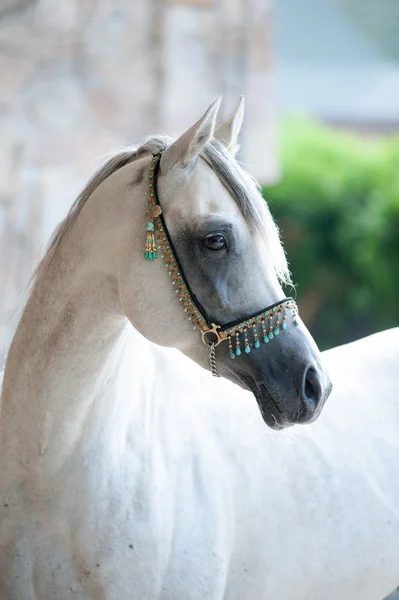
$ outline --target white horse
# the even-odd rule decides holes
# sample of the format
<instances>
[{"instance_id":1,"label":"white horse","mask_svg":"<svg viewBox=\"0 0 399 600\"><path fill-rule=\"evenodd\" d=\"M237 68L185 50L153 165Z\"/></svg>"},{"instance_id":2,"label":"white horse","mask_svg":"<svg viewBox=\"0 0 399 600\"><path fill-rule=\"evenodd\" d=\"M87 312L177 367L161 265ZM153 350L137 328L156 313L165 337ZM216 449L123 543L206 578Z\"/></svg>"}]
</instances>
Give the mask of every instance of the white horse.
<instances>
[{"instance_id":1,"label":"white horse","mask_svg":"<svg viewBox=\"0 0 399 600\"><path fill-rule=\"evenodd\" d=\"M300 321L297 328L281 303L283 296L279 281L289 278L277 231L254 183L239 167L233 155L243 114L242 101L234 116L215 132L216 102L201 120L174 143L157 136L112 158L86 187L57 233L40 266L7 359L3 385L0 426L0 600L198 600L380 600L399 582L399 330L392 330L324 354L335 388L317 422L276 432L265 427L265 422L278 430L290 424L315 420L329 393L330 383L313 341ZM158 167L158 193L175 252L151 262L143 258L147 199L153 221L151 169ZM271 343L251 337L244 331L216 346L223 331L210 324L243 320L277 302L277 311L264 326ZM225 378L215 379L207 371L209 350L193 327L203 329L209 314L212 371L216 367ZM178 295L169 281L182 265L190 289L177 286ZM152 226L147 226L147 252L152 252ZM255 398L227 379L254 391Z\"/></svg>"}]
</instances>

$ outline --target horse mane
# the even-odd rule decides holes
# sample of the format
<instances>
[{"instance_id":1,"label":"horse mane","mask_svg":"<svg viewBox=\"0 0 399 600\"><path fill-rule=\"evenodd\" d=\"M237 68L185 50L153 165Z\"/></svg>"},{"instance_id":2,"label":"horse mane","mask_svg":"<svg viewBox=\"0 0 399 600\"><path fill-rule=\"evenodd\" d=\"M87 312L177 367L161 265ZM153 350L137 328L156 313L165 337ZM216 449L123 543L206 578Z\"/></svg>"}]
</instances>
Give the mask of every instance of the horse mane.
<instances>
[{"instance_id":1,"label":"horse mane","mask_svg":"<svg viewBox=\"0 0 399 600\"><path fill-rule=\"evenodd\" d=\"M236 202L249 225L260 231L267 246L267 250L274 267L277 276L282 283L291 285L291 279L284 251L280 241L279 232L267 205L260 193L260 187L254 178L249 175L218 140L213 139L204 148L200 155L213 170ZM38 265L31 280L34 280L40 271L49 265L52 259L68 232L73 226L87 201L96 189L111 175L124 166L139 159L148 154L157 154L164 151L173 143L174 139L165 135L153 135L144 139L141 144L124 148L116 154L111 156L93 176L74 202L67 215L55 230L46 249L44 256Z\"/></svg>"}]
</instances>

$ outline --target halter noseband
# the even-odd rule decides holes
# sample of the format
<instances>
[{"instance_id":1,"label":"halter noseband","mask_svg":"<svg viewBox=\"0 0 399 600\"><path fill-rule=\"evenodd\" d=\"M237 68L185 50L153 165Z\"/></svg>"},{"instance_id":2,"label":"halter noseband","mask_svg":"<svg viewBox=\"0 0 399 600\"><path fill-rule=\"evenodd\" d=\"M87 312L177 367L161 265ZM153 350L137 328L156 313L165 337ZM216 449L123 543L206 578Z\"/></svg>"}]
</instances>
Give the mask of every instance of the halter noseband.
<instances>
[{"instance_id":1,"label":"halter noseband","mask_svg":"<svg viewBox=\"0 0 399 600\"><path fill-rule=\"evenodd\" d=\"M146 224L146 249L143 256L150 261L154 261L159 255L164 263L179 300L183 307L188 319L193 325L193 330L199 330L204 344L209 347L211 371L214 375L218 376L216 365L215 347L224 341L228 341L230 358L234 359L242 354L242 350L247 354L251 353L251 348L257 349L261 346L260 337L265 345L287 327L287 311L291 312L294 324L298 325L298 308L293 298L287 298L241 320L228 323L222 326L212 322L193 292L184 273L166 225L157 189L157 181L162 153L158 153L152 157L148 179L148 188L145 193L147 210L150 219ZM248 334L251 330L253 341L249 341Z\"/></svg>"}]
</instances>

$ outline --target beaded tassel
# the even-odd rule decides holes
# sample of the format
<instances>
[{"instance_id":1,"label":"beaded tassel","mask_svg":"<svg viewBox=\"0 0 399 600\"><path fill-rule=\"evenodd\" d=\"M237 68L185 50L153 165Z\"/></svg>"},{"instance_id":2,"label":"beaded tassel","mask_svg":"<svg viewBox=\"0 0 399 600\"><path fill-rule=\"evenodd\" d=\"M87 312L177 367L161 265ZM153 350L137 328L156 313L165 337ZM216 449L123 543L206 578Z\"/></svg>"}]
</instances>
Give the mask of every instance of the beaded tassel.
<instances>
[{"instance_id":1,"label":"beaded tassel","mask_svg":"<svg viewBox=\"0 0 399 600\"><path fill-rule=\"evenodd\" d=\"M254 341L254 345L253 343L254 348L258 349L260 347L260 343L258 339L257 328L256 330L257 324L256 322L253 326L253 331Z\"/></svg>"},{"instance_id":2,"label":"beaded tassel","mask_svg":"<svg viewBox=\"0 0 399 600\"><path fill-rule=\"evenodd\" d=\"M233 350L232 341L231 335L229 335L227 339L228 339L229 353L231 359L235 359L235 354Z\"/></svg>"},{"instance_id":3,"label":"beaded tassel","mask_svg":"<svg viewBox=\"0 0 399 600\"><path fill-rule=\"evenodd\" d=\"M269 343L269 339L268 337L264 319L262 319L261 323L262 327L262 331L263 341L265 344Z\"/></svg>"},{"instance_id":4,"label":"beaded tassel","mask_svg":"<svg viewBox=\"0 0 399 600\"><path fill-rule=\"evenodd\" d=\"M283 319L281 327L284 331L287 327L286 321L287 319L286 309L284 307L283 314Z\"/></svg>"},{"instance_id":5,"label":"beaded tassel","mask_svg":"<svg viewBox=\"0 0 399 600\"><path fill-rule=\"evenodd\" d=\"M298 326L299 324L299 322L297 318L298 316L298 312L297 308L293 308L292 311L293 321L295 326Z\"/></svg>"},{"instance_id":6,"label":"beaded tassel","mask_svg":"<svg viewBox=\"0 0 399 600\"><path fill-rule=\"evenodd\" d=\"M270 316L269 319L269 331L268 336L269 340L272 340L274 336L273 332L273 328L272 323L273 316Z\"/></svg>"},{"instance_id":7,"label":"beaded tassel","mask_svg":"<svg viewBox=\"0 0 399 600\"><path fill-rule=\"evenodd\" d=\"M159 256L156 250L156 246L154 232L154 223L150 220L146 225L146 248L144 253L144 257L148 260L153 261Z\"/></svg>"},{"instance_id":8,"label":"beaded tassel","mask_svg":"<svg viewBox=\"0 0 399 600\"><path fill-rule=\"evenodd\" d=\"M245 326L244 331L244 349L245 353L250 353L251 349L249 345L247 329Z\"/></svg>"},{"instance_id":9,"label":"beaded tassel","mask_svg":"<svg viewBox=\"0 0 399 600\"><path fill-rule=\"evenodd\" d=\"M241 354L240 342L239 335L240 335L238 331L235 334L236 349L235 352L236 356L240 356Z\"/></svg>"},{"instance_id":10,"label":"beaded tassel","mask_svg":"<svg viewBox=\"0 0 399 600\"><path fill-rule=\"evenodd\" d=\"M144 256L148 261L154 261L158 256L155 238L155 226L154 221L155 219L159 225L160 222L159 217L162 212L161 208L156 201L154 187L154 174L156 162L156 158L154 158L151 163L148 186L149 184L149 190L145 192L145 194L148 200L146 203L147 209L147 213L150 217L150 220L145 224L146 234L146 240ZM162 228L158 227L161 232L163 232Z\"/></svg>"},{"instance_id":11,"label":"beaded tassel","mask_svg":"<svg viewBox=\"0 0 399 600\"><path fill-rule=\"evenodd\" d=\"M273 331L274 336L279 335L280 331L280 316L281 310L278 310L277 315L277 319L275 325L275 327Z\"/></svg>"}]
</instances>

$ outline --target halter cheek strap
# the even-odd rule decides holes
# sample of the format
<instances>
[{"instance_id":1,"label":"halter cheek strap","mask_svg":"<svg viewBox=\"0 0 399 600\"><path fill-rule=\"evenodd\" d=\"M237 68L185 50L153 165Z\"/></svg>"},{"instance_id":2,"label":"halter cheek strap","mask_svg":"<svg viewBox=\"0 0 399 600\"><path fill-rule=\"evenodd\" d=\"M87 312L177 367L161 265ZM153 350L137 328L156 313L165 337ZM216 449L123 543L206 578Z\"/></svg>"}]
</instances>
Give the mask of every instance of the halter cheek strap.
<instances>
[{"instance_id":1,"label":"halter cheek strap","mask_svg":"<svg viewBox=\"0 0 399 600\"><path fill-rule=\"evenodd\" d=\"M294 325L298 325L298 308L293 298L287 298L241 320L228 323L222 326L211 322L209 317L192 290L186 278L167 228L157 190L157 180L159 171L161 154L152 156L148 177L148 184L145 192L147 212L149 219L145 226L146 232L146 242L144 256L148 261L153 261L160 257L164 264L169 278L188 320L192 325L193 330L199 330L203 342L209 349L209 357L212 374L218 376L216 365L216 357L215 348L224 341L228 342L230 359L234 359L241 355L243 350L247 355L254 349L259 349L262 343L267 344L287 328L287 314L291 313Z\"/></svg>"}]
</instances>

